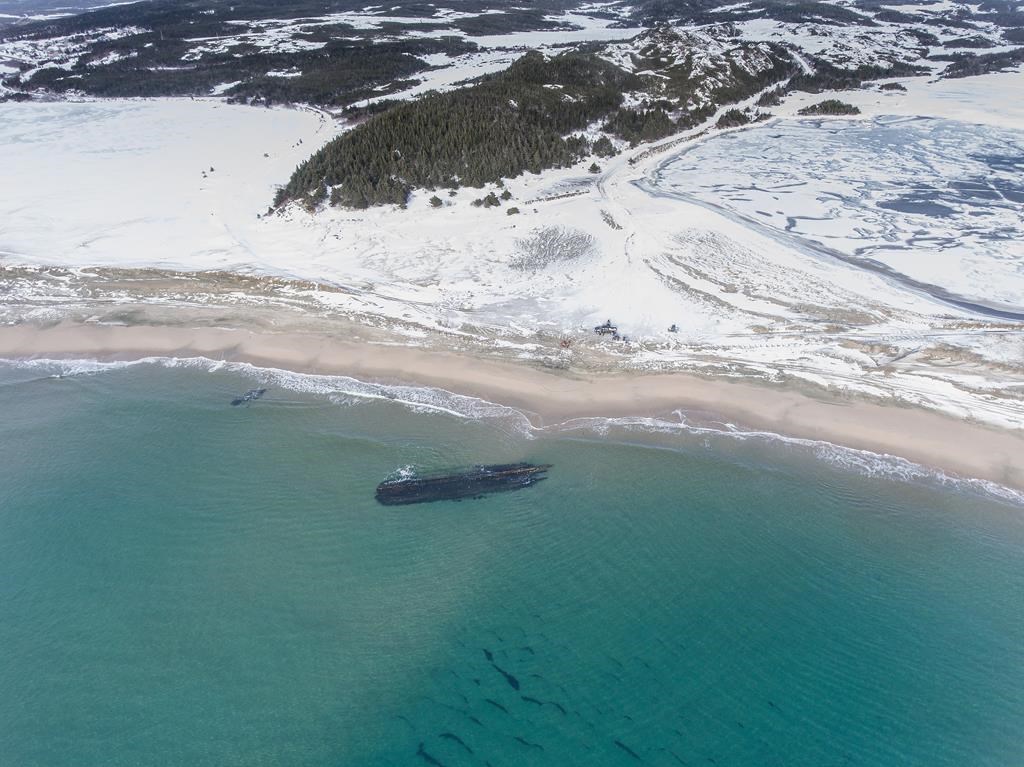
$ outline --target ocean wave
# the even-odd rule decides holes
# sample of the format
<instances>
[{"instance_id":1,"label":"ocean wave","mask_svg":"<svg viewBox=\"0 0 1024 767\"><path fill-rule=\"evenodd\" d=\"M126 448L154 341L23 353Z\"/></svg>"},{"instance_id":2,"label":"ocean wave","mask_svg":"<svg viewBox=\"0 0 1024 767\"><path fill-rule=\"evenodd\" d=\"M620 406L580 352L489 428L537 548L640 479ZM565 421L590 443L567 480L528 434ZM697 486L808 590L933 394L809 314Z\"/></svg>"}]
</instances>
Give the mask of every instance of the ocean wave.
<instances>
[{"instance_id":1,"label":"ocean wave","mask_svg":"<svg viewBox=\"0 0 1024 767\"><path fill-rule=\"evenodd\" d=\"M532 436L533 429L528 415L520 410L481 399L433 387L392 384L370 383L346 376L302 373L277 368L256 366L250 363L220 361L202 357L146 357L130 361L67 360L43 359L4 361L7 365L38 371L40 377L65 378L109 372L142 366L193 369L208 372L226 372L245 376L268 388L276 388L324 397L335 405L350 406L375 401L393 402L417 413L437 413L470 420L501 420L527 437Z\"/></svg>"},{"instance_id":2,"label":"ocean wave","mask_svg":"<svg viewBox=\"0 0 1024 767\"><path fill-rule=\"evenodd\" d=\"M679 420L673 421L655 417L584 418L570 420L549 428L565 433L576 431L590 432L603 437L613 436L616 429L631 433L668 434L674 433L705 437L705 446L711 448L710 439L721 438L739 441L753 441L786 446L834 467L863 476L909 483L918 482L967 491L1003 501L1024 506L1024 493L992 481L961 476L919 464L899 456L844 446L822 440L794 437L768 431L742 429L728 422L697 423L680 409L671 413Z\"/></svg>"},{"instance_id":3,"label":"ocean wave","mask_svg":"<svg viewBox=\"0 0 1024 767\"><path fill-rule=\"evenodd\" d=\"M838 445L827 441L788 436L768 431L743 429L729 422L708 420L701 422L691 413L678 409L671 414L676 420L653 417L596 417L578 418L543 426L535 426L528 413L512 407L434 387L371 383L346 376L301 373L242 362L229 362L200 357L148 357L130 361L66 360L45 359L0 361L9 366L37 371L40 378L67 377L90 375L146 365L238 374L251 379L268 388L274 387L327 398L333 405L350 406L384 401L395 403L415 413L440 414L467 420L488 420L500 423L526 439L544 435L553 436L615 437L617 432L633 435L654 434L704 437L704 446L712 448L711 440L753 441L786 446L837 468L864 476L910 483L919 482L966 491L1024 506L1024 493L988 480L964 477L922 465L898 456Z\"/></svg>"}]
</instances>

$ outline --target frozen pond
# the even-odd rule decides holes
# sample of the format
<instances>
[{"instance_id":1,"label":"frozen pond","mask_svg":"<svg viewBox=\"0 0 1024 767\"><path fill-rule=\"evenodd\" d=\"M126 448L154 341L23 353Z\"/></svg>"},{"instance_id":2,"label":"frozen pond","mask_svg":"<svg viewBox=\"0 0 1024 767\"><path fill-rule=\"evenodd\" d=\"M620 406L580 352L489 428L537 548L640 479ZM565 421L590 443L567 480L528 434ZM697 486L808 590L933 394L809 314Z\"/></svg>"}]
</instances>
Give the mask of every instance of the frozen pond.
<instances>
[{"instance_id":1,"label":"frozen pond","mask_svg":"<svg viewBox=\"0 0 1024 767\"><path fill-rule=\"evenodd\" d=\"M889 117L872 120L781 120L759 127L720 135L664 162L645 186L651 193L684 197L815 244L817 248L889 272L936 295L958 297L990 307L1017 312L1024 307L1024 132L939 119Z\"/></svg>"}]
</instances>

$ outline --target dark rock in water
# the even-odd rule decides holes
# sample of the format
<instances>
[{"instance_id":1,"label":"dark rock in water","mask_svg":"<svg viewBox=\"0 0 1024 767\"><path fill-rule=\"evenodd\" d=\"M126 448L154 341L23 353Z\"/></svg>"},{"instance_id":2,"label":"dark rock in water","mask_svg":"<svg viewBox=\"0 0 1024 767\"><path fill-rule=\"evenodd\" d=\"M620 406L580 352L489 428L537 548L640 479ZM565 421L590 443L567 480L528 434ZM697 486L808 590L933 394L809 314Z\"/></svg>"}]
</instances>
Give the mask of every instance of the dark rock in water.
<instances>
[{"instance_id":1,"label":"dark rock in water","mask_svg":"<svg viewBox=\"0 0 1024 767\"><path fill-rule=\"evenodd\" d=\"M446 500L459 500L467 498L477 498L490 493L511 491L528 487L546 478L546 473L551 465L535 465L524 463L515 464L477 465L466 469L398 477L381 482L376 489L376 498L382 505L401 505Z\"/></svg>"},{"instance_id":2,"label":"dark rock in water","mask_svg":"<svg viewBox=\"0 0 1024 767\"><path fill-rule=\"evenodd\" d=\"M492 663L492 665L506 680L513 689L519 690L520 684L517 678L496 665Z\"/></svg>"},{"instance_id":3,"label":"dark rock in water","mask_svg":"<svg viewBox=\"0 0 1024 767\"><path fill-rule=\"evenodd\" d=\"M431 765L434 767L445 767L445 765L437 759L424 750L422 741L419 745L417 752L417 756L421 757L426 763Z\"/></svg>"},{"instance_id":4,"label":"dark rock in water","mask_svg":"<svg viewBox=\"0 0 1024 767\"><path fill-rule=\"evenodd\" d=\"M638 754L630 748L618 740L614 740L613 743L636 760L643 761Z\"/></svg>"},{"instance_id":5,"label":"dark rock in water","mask_svg":"<svg viewBox=\"0 0 1024 767\"><path fill-rule=\"evenodd\" d=\"M507 708L501 704L491 699L487 698L486 697L485 702L507 714L508 712Z\"/></svg>"},{"instance_id":6,"label":"dark rock in water","mask_svg":"<svg viewBox=\"0 0 1024 767\"><path fill-rule=\"evenodd\" d=\"M528 748L535 749L543 751L544 747L540 744L531 742L527 740L520 736L515 736L515 740Z\"/></svg>"},{"instance_id":7,"label":"dark rock in water","mask_svg":"<svg viewBox=\"0 0 1024 767\"><path fill-rule=\"evenodd\" d=\"M251 389L239 397L232 400L231 403L232 406L238 406L242 404L246 404L261 398L266 393L267 389L265 388Z\"/></svg>"},{"instance_id":8,"label":"dark rock in water","mask_svg":"<svg viewBox=\"0 0 1024 767\"><path fill-rule=\"evenodd\" d=\"M438 737L449 740L457 743L465 749L469 754L473 754L473 750L456 734L449 732L442 732Z\"/></svg>"},{"instance_id":9,"label":"dark rock in water","mask_svg":"<svg viewBox=\"0 0 1024 767\"><path fill-rule=\"evenodd\" d=\"M525 702L540 706L548 705L554 707L560 711L564 715L568 714L566 708L559 703L552 701L543 701L533 697L524 695L520 698Z\"/></svg>"}]
</instances>

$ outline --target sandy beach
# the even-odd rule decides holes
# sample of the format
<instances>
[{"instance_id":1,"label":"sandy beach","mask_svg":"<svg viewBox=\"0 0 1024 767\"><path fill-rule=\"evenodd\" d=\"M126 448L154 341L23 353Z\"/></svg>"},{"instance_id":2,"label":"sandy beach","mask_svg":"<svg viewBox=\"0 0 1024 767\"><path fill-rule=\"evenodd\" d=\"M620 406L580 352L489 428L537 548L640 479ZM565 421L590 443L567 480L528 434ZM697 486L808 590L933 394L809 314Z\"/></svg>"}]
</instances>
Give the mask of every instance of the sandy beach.
<instances>
[{"instance_id":1,"label":"sandy beach","mask_svg":"<svg viewBox=\"0 0 1024 767\"><path fill-rule=\"evenodd\" d=\"M352 343L323 333L269 333L230 329L145 326L116 326L64 323L52 327L10 326L0 328L0 358L92 359L122 361L151 357L201 357L318 374L346 375L365 381L431 386L524 410L537 427L585 417L666 416L677 410L699 413L745 429L759 430L896 456L966 477L988 480L1020 490L1024 488L1024 433L982 425L924 409L880 404L856 398L812 395L791 387L706 378L684 373L593 373L482 359L474 356L396 346Z\"/></svg>"}]
</instances>

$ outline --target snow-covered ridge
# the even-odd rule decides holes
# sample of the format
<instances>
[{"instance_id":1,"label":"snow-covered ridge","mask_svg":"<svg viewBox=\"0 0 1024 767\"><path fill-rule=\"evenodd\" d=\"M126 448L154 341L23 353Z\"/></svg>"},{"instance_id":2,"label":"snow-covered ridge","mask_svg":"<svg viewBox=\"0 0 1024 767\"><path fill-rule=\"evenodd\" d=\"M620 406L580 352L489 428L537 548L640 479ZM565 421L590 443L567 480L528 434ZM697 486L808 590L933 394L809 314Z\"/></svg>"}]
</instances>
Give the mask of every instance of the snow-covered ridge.
<instances>
[{"instance_id":1,"label":"snow-covered ridge","mask_svg":"<svg viewBox=\"0 0 1024 767\"><path fill-rule=\"evenodd\" d=\"M693 67L691 79L707 85L693 100L694 109L713 100L707 93L726 86L734 71L757 74L784 48L808 75L820 64L846 71L867 67L913 66L940 74L955 58L1018 51L1024 44L1012 34L1012 13L1021 17L1017 29L1024 28L1024 10L991 11L988 6L956 2L881 5L838 0L817 7L834 9L837 13L816 13L814 3L787 9L786 4L708 3L698 24L662 16L663 24L675 27L682 40L625 42L608 50L609 60L652 79L684 77L683 66ZM439 2L414 8L371 6L353 11L288 15L289 4L285 1L277 18L220 18L215 8L190 18L183 29L196 25L197 34L183 34L175 62L162 59L148 68L155 71L177 65L203 68L228 57L242 60L251 55L280 57L280 65L268 66L269 71L297 71L300 77L314 75L323 64L316 56L335 43L401 45L393 55L421 56L424 64L415 77L420 82L390 96L409 99L435 87L449 88L508 64L514 51L538 49L550 52L571 44L629 40L644 30L631 20L652 15L646 3L609 2L581 3L573 9L557 3L528 8L500 6L468 11L461 6ZM72 71L81 60L94 72L110 66L130 77L122 62L141 51L105 52L102 44L116 38L107 27L55 37L30 26L27 32L14 28L0 43L0 64L13 61L28 70L18 77L8 77L7 87L28 83L38 69L60 67ZM162 47L164 38L142 37L146 24L124 24L116 35L140 35L139 46L152 52ZM89 93L90 73L76 70L62 81L51 77L45 80ZM443 49L451 55L416 50L417 43L442 40L459 41ZM255 75L237 72L221 81L244 82ZM674 72L666 72L669 63L662 55L674 60ZM288 88L275 86L269 91L288 94ZM411 73L404 71L396 79L409 80ZM663 4L652 3L654 10L664 12ZM364 92L352 101L366 100Z\"/></svg>"},{"instance_id":2,"label":"snow-covered ridge","mask_svg":"<svg viewBox=\"0 0 1024 767\"><path fill-rule=\"evenodd\" d=\"M602 49L599 55L622 69L645 78L651 97L683 95L686 101L685 107L691 110L717 105L716 94L739 87L741 77L755 81L782 67L791 66L793 60L786 52L767 43L744 40L732 24L719 24L691 28L662 26L647 31L628 41L609 44Z\"/></svg>"},{"instance_id":3,"label":"snow-covered ridge","mask_svg":"<svg viewBox=\"0 0 1024 767\"><path fill-rule=\"evenodd\" d=\"M30 68L21 75L25 80L29 80L34 72L47 67L57 67L70 70L84 58L92 66L103 66L124 58L128 54L111 54L103 60L98 59L88 60L87 54L96 44L114 41L136 35L144 34L149 30L135 26L99 28L77 34L48 38L0 40L0 62L5 61L28 65Z\"/></svg>"},{"instance_id":4,"label":"snow-covered ridge","mask_svg":"<svg viewBox=\"0 0 1024 767\"><path fill-rule=\"evenodd\" d=\"M822 59L841 69L854 69L861 66L890 66L898 62L919 62L929 54L929 46L922 44L918 34L918 28L892 24L877 26L846 25L841 27L825 24L803 23L794 24L768 19L754 19L736 23L738 33L745 39L782 44L803 54Z\"/></svg>"},{"instance_id":5,"label":"snow-covered ridge","mask_svg":"<svg viewBox=\"0 0 1024 767\"><path fill-rule=\"evenodd\" d=\"M435 4L404 13L402 8L367 7L357 11L312 14L304 4L299 15L290 19L288 3L281 3L281 18L221 18L216 11L183 10L183 19L165 32L166 18L160 15L151 31L144 25L124 25L117 38L99 29L54 36L54 27L32 25L9 30L6 39L0 32L0 64L16 65L21 71L8 72L7 87L33 89L32 79L41 69L65 68L68 76L40 78L35 84L55 90L107 94L112 83L122 83L121 93L140 92L130 80L143 72L193 71L191 78L147 78L144 93L174 95L226 94L229 89L217 85L229 82L233 86L259 79L258 69L294 72L293 79L308 78L313 88L298 83L260 87L245 92L242 98L279 101L312 101L325 107L365 100L366 90L379 90L383 98L418 70L409 64L420 58L420 85L398 95L404 99L435 87L451 87L472 76L506 67L517 53L533 50L552 51L574 43L625 39L643 30L626 25L612 12L614 3L589 4L572 11L554 1L551 13L543 13L543 3L537 8L506 7L467 11ZM337 67L348 69L369 59L374 61L358 72L365 82L338 76ZM129 44L111 52L108 45L113 39L137 34L136 50ZM260 67L239 66L251 56L263 57ZM125 66L126 59L139 57L137 67ZM142 19L150 18L143 8L136 15ZM336 91L325 85L337 81ZM355 93L347 101L345 91Z\"/></svg>"}]
</instances>

